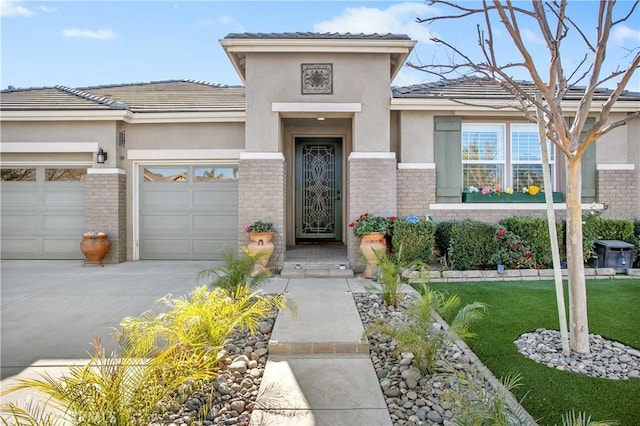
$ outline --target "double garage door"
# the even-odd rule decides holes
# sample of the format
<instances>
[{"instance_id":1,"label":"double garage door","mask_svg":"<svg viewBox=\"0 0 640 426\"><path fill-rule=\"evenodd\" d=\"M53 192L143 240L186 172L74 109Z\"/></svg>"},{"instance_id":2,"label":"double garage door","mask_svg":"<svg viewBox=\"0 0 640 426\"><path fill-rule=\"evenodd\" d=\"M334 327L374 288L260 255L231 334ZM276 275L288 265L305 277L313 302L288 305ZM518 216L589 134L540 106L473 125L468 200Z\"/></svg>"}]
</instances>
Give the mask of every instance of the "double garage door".
<instances>
[{"instance_id":1,"label":"double garage door","mask_svg":"<svg viewBox=\"0 0 640 426\"><path fill-rule=\"evenodd\" d=\"M183 166L142 166L140 172L140 203L139 207L140 241L139 251L141 259L194 260L220 260L225 250L237 251L238 214L238 201L237 166L201 165L187 165Z\"/></svg>"},{"instance_id":2,"label":"double garage door","mask_svg":"<svg viewBox=\"0 0 640 426\"><path fill-rule=\"evenodd\" d=\"M43 167L1 168L1 255L3 259L83 259L79 246L84 231L85 215L85 184L86 168Z\"/></svg>"}]
</instances>

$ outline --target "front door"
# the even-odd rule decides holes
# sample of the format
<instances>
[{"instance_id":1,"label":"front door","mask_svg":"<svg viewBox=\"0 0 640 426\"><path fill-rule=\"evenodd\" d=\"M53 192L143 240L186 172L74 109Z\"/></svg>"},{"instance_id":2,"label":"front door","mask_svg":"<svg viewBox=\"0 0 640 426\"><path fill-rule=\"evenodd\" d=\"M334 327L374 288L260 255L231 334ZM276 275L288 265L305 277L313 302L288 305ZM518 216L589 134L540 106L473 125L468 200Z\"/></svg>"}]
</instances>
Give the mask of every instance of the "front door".
<instances>
[{"instance_id":1,"label":"front door","mask_svg":"<svg viewBox=\"0 0 640 426\"><path fill-rule=\"evenodd\" d=\"M334 137L300 137L295 139L296 145L296 241L326 242L341 241L342 231L342 139Z\"/></svg>"}]
</instances>

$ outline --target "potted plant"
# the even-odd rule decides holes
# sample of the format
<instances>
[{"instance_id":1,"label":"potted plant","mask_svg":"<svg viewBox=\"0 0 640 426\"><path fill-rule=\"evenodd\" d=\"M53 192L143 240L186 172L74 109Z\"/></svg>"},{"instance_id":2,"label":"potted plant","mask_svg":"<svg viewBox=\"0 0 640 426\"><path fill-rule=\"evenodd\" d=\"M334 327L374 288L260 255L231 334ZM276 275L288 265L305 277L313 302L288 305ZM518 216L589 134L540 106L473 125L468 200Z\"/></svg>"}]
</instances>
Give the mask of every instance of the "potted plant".
<instances>
[{"instance_id":1,"label":"potted plant","mask_svg":"<svg viewBox=\"0 0 640 426\"><path fill-rule=\"evenodd\" d=\"M244 231L248 233L250 241L246 249L247 254L255 258L257 261L253 271L254 274L260 273L268 270L267 267L269 260L275 248L272 239L275 232L275 228L271 222L256 221L251 224L245 226Z\"/></svg>"},{"instance_id":2,"label":"potted plant","mask_svg":"<svg viewBox=\"0 0 640 426\"><path fill-rule=\"evenodd\" d=\"M371 215L367 213L362 213L356 221L350 223L349 226L352 230L355 236L360 238L360 249L366 260L366 267L363 273L363 277L368 278L373 278L373 273L377 267L377 258L375 252L382 252L386 251L386 236L391 235L396 218L394 216L388 217Z\"/></svg>"},{"instance_id":3,"label":"potted plant","mask_svg":"<svg viewBox=\"0 0 640 426\"><path fill-rule=\"evenodd\" d=\"M103 261L110 248L110 244L107 233L102 232L91 231L83 233L83 238L80 244L80 248L85 258L83 266L89 263L97 263L104 267Z\"/></svg>"}]
</instances>

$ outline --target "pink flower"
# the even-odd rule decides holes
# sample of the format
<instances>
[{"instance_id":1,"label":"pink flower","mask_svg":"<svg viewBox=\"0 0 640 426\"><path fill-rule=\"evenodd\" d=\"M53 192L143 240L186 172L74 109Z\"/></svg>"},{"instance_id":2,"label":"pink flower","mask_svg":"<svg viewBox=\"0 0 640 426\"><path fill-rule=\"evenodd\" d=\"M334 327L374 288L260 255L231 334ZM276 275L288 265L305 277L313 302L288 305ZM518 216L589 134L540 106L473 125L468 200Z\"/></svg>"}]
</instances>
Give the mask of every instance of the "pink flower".
<instances>
[{"instance_id":1,"label":"pink flower","mask_svg":"<svg viewBox=\"0 0 640 426\"><path fill-rule=\"evenodd\" d=\"M250 227L248 226L250 225L246 225L244 228L244 232L249 232Z\"/></svg>"},{"instance_id":2,"label":"pink flower","mask_svg":"<svg viewBox=\"0 0 640 426\"><path fill-rule=\"evenodd\" d=\"M491 191L489 187L484 187L481 191L482 194L485 195L489 194L490 190Z\"/></svg>"},{"instance_id":3,"label":"pink flower","mask_svg":"<svg viewBox=\"0 0 640 426\"><path fill-rule=\"evenodd\" d=\"M502 186L500 184L496 184L495 186L494 184L493 190L496 192L501 192L502 190Z\"/></svg>"}]
</instances>

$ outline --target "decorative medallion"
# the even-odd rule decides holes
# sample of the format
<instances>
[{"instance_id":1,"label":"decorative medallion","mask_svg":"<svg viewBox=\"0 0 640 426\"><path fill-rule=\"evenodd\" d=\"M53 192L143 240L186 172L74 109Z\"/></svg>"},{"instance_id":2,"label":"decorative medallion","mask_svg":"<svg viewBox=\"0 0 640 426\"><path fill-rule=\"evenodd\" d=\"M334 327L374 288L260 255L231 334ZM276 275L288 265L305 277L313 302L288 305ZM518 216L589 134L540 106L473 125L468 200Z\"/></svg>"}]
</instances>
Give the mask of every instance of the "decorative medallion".
<instances>
[{"instance_id":1,"label":"decorative medallion","mask_svg":"<svg viewBox=\"0 0 640 426\"><path fill-rule=\"evenodd\" d=\"M301 64L301 70L302 94L332 94L332 81L333 77L332 68L332 64Z\"/></svg>"}]
</instances>

